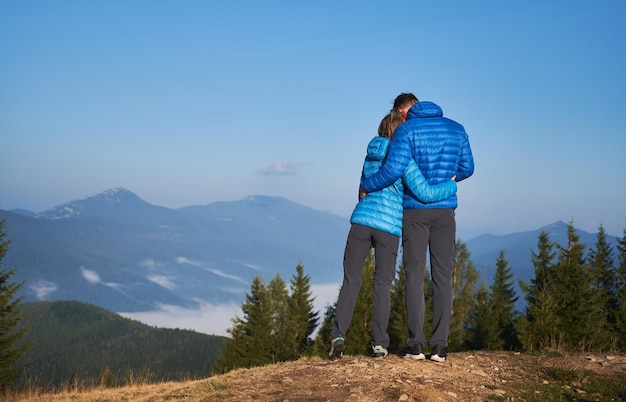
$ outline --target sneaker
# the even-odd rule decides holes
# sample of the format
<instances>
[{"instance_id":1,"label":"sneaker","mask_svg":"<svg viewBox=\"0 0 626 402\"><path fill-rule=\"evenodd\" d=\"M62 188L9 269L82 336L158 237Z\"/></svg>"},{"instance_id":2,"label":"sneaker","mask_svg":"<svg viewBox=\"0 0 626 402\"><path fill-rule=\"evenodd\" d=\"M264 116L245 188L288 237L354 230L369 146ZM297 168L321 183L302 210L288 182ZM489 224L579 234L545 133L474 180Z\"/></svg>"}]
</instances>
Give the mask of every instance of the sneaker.
<instances>
[{"instance_id":1,"label":"sneaker","mask_svg":"<svg viewBox=\"0 0 626 402\"><path fill-rule=\"evenodd\" d=\"M412 346L408 346L408 347L400 351L399 356L403 358L415 360L425 360L425 354L423 353L424 345L420 343Z\"/></svg>"},{"instance_id":2,"label":"sneaker","mask_svg":"<svg viewBox=\"0 0 626 402\"><path fill-rule=\"evenodd\" d=\"M435 345L431 350L430 360L432 361L439 362L445 362L447 354L446 349L448 349L444 346L440 345Z\"/></svg>"},{"instance_id":3,"label":"sneaker","mask_svg":"<svg viewBox=\"0 0 626 402\"><path fill-rule=\"evenodd\" d=\"M331 342L331 347L329 352L329 356L331 360L333 360L341 358L345 349L345 344L342 335L338 335L337 338L333 339Z\"/></svg>"},{"instance_id":4,"label":"sneaker","mask_svg":"<svg viewBox=\"0 0 626 402\"><path fill-rule=\"evenodd\" d=\"M373 346L373 352L371 356L373 358L384 358L386 357L388 353L387 349L386 349L381 346L377 345L378 346Z\"/></svg>"}]
</instances>

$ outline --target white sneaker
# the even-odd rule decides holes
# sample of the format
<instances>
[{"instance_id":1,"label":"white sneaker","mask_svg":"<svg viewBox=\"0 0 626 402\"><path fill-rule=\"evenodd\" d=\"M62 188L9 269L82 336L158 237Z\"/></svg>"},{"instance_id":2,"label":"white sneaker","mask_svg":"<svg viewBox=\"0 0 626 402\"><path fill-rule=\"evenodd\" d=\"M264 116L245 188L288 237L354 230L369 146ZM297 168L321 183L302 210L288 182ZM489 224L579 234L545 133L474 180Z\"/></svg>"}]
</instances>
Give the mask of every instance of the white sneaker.
<instances>
[{"instance_id":1,"label":"white sneaker","mask_svg":"<svg viewBox=\"0 0 626 402\"><path fill-rule=\"evenodd\" d=\"M410 346L400 351L399 356L402 358L416 360L425 360L425 355L423 352L424 346L419 343L413 346Z\"/></svg>"},{"instance_id":2,"label":"white sneaker","mask_svg":"<svg viewBox=\"0 0 626 402\"><path fill-rule=\"evenodd\" d=\"M440 362L445 362L447 354L446 349L448 349L444 346L440 345L436 345L432 348L431 353L430 359L431 361Z\"/></svg>"},{"instance_id":3,"label":"white sneaker","mask_svg":"<svg viewBox=\"0 0 626 402\"><path fill-rule=\"evenodd\" d=\"M373 352L371 356L371 357L376 358L385 358L388 354L388 353L387 349L386 349L381 346L378 345L373 347Z\"/></svg>"}]
</instances>

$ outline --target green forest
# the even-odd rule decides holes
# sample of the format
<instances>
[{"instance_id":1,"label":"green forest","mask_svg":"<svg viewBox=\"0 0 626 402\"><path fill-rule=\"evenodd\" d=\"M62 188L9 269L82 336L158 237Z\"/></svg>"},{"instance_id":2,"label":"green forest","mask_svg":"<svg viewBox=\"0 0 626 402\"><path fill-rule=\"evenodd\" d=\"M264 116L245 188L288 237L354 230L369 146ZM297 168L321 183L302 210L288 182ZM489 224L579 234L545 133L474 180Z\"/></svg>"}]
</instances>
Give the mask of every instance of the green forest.
<instances>
[{"instance_id":1,"label":"green forest","mask_svg":"<svg viewBox=\"0 0 626 402\"><path fill-rule=\"evenodd\" d=\"M267 284L258 276L254 278L242 304L242 316L234 318L228 337L209 336L192 331L154 328L85 303L71 301L23 303L13 297L22 284L10 283L11 271L0 271L0 342L8 353L0 354L0 386L5 387L20 383L51 388L89 381L98 386L116 386L137 383L201 378L235 369L298 359L303 356L327 357L335 305L326 306L322 317L314 309L309 275L305 274L304 265L300 262L288 284L278 274ZM452 323L448 348L449 352L472 350L513 350L523 352L551 351L564 352L626 352L626 230L614 250L608 243L604 229L600 225L595 246L588 249L579 241L574 225L569 223L567 244L553 243L546 232L539 233L536 249L530 252L535 274L528 283L519 282L522 294L516 294L511 268L503 251L494 262L496 269L490 285L484 279L480 280L465 243L457 240L457 258L453 279L454 298ZM375 265L371 254L366 262L361 289L350 328L346 337L346 354L370 354L373 274ZM392 288L392 308L388 330L391 340L390 353L402 349L407 336L404 299L404 273L400 266ZM429 334L432 286L428 278L425 284L427 304L425 333ZM0 261L10 243L4 240L0 221ZM525 302L524 311L515 311L515 304L521 296ZM15 373L22 376L16 381Z\"/></svg>"},{"instance_id":2,"label":"green forest","mask_svg":"<svg viewBox=\"0 0 626 402\"><path fill-rule=\"evenodd\" d=\"M223 348L225 338L203 334L188 330L155 328L124 317L95 306L76 301L29 302L23 305L24 316L23 325L29 330L26 339L32 346L24 356L26 364L22 377L31 385L47 388L53 388L91 381L98 385L109 386L162 381L204 378L210 375L214 364Z\"/></svg>"}]
</instances>

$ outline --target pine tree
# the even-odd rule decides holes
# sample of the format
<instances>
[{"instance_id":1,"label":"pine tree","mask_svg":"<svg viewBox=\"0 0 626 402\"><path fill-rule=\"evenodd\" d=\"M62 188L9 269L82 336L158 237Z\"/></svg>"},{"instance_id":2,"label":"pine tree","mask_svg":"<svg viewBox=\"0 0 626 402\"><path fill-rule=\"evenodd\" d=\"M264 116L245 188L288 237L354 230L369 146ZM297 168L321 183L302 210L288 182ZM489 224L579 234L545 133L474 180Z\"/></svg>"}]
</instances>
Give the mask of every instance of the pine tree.
<instances>
[{"instance_id":1,"label":"pine tree","mask_svg":"<svg viewBox=\"0 0 626 402\"><path fill-rule=\"evenodd\" d=\"M285 335L290 339L291 353L290 359L296 359L302 355L308 355L312 353L312 341L310 337L315 330L318 324L318 313L313 310L313 303L314 299L311 295L310 277L304 274L304 268L301 263L296 266L296 273L292 278L290 284L290 291L288 317L288 333Z\"/></svg>"},{"instance_id":2,"label":"pine tree","mask_svg":"<svg viewBox=\"0 0 626 402\"><path fill-rule=\"evenodd\" d=\"M450 351L461 350L466 342L467 335L465 331L468 325L470 312L474 306L476 295L476 287L479 275L473 264L470 253L465 243L457 239L456 246L456 261L453 274L453 289L454 295L452 319L450 330L448 350Z\"/></svg>"},{"instance_id":3,"label":"pine tree","mask_svg":"<svg viewBox=\"0 0 626 402\"><path fill-rule=\"evenodd\" d=\"M537 294L540 288L545 288L548 286L549 272L553 266L556 253L554 250L555 244L550 240L549 235L546 231L541 231L538 237L538 252L531 252L534 269L534 278L532 278L529 286L520 280L520 287L524 290L526 302L530 305L532 305L536 303Z\"/></svg>"},{"instance_id":4,"label":"pine tree","mask_svg":"<svg viewBox=\"0 0 626 402\"><path fill-rule=\"evenodd\" d=\"M476 294L476 300L470 312L468 320L466 335L465 346L472 350L492 350L496 349L500 342L499 336L500 332L495 316L492 314L493 310L490 300L489 293L486 283L484 281L483 284Z\"/></svg>"},{"instance_id":5,"label":"pine tree","mask_svg":"<svg viewBox=\"0 0 626 402\"><path fill-rule=\"evenodd\" d=\"M497 323L499 330L498 336L499 340L497 344L493 345L495 349L501 349L510 350L518 347L517 335L514 328L515 316L514 306L517 299L512 280L513 275L504 254L502 249L496 261L496 270L493 283L490 287L489 296L489 302L493 316Z\"/></svg>"},{"instance_id":6,"label":"pine tree","mask_svg":"<svg viewBox=\"0 0 626 402\"><path fill-rule=\"evenodd\" d=\"M264 341L269 343L270 353L272 363L296 359L297 357L293 350L293 346L290 341L291 329L289 328L290 324L294 325L296 323L289 323L289 296L286 287L286 283L278 273L270 282L267 289L269 294L270 302L270 313L271 317L270 328L270 337Z\"/></svg>"},{"instance_id":7,"label":"pine tree","mask_svg":"<svg viewBox=\"0 0 626 402\"><path fill-rule=\"evenodd\" d=\"M617 239L618 259L619 262L616 273L616 283L615 285L617 297L617 306L615 314L615 331L618 336L618 346L621 351L626 351L626 228L623 232L623 237Z\"/></svg>"},{"instance_id":8,"label":"pine tree","mask_svg":"<svg viewBox=\"0 0 626 402\"><path fill-rule=\"evenodd\" d=\"M589 350L593 343L594 328L604 325L601 320L605 319L597 314L599 307L599 293L589 285L594 282L590 266L586 262L584 254L585 245L581 243L572 222L568 226L568 243L566 247L559 245L557 246L560 252L558 261L553 271L553 276L550 280L550 285L557 304L556 314L561 318L558 330L559 338L563 338L564 344L558 346L565 346L579 350L583 352Z\"/></svg>"},{"instance_id":9,"label":"pine tree","mask_svg":"<svg viewBox=\"0 0 626 402\"><path fill-rule=\"evenodd\" d=\"M336 307L336 301L334 305L327 305L325 310L324 319L322 323L315 339L314 346L314 355L327 358L331 343L331 332L334 324L334 320Z\"/></svg>"},{"instance_id":10,"label":"pine tree","mask_svg":"<svg viewBox=\"0 0 626 402\"><path fill-rule=\"evenodd\" d=\"M20 305L22 297L15 298L16 293L24 286L24 282L16 284L9 281L15 270L6 271L0 268L0 395L4 394L10 389L19 386L17 382L26 364L21 359L31 345L25 340L28 330L21 325L24 316ZM0 223L0 264L9 248L10 240L4 240L5 236L5 222L3 219Z\"/></svg>"},{"instance_id":11,"label":"pine tree","mask_svg":"<svg viewBox=\"0 0 626 402\"><path fill-rule=\"evenodd\" d=\"M226 331L232 336L226 343L225 348L216 365L215 372L225 372L235 368L252 367L272 363L272 352L269 341L271 337L271 327L273 319L269 291L258 275L252 281L250 292L246 294L246 299L242 306L243 318L236 316L233 320L233 326Z\"/></svg>"},{"instance_id":12,"label":"pine tree","mask_svg":"<svg viewBox=\"0 0 626 402\"><path fill-rule=\"evenodd\" d=\"M531 351L538 349L549 348L555 339L559 322L559 317L556 313L556 304L549 284L549 280L556 255L554 250L555 244L551 241L547 232L543 231L538 236L537 252L532 251L532 261L534 268L534 275L529 284L519 281L520 289L524 292L527 305L524 316L519 319L516 325L519 339L524 349Z\"/></svg>"},{"instance_id":13,"label":"pine tree","mask_svg":"<svg viewBox=\"0 0 626 402\"><path fill-rule=\"evenodd\" d=\"M593 280L592 287L598 293L599 301L599 309L596 313L602 318L600 327L594 328L595 332L592 336L596 347L602 350L608 350L617 343L618 334L614 331L618 306L618 294L616 286L616 272L614 264L613 250L607 240L606 233L603 226L599 225L595 249L590 250L588 258L591 270Z\"/></svg>"}]
</instances>

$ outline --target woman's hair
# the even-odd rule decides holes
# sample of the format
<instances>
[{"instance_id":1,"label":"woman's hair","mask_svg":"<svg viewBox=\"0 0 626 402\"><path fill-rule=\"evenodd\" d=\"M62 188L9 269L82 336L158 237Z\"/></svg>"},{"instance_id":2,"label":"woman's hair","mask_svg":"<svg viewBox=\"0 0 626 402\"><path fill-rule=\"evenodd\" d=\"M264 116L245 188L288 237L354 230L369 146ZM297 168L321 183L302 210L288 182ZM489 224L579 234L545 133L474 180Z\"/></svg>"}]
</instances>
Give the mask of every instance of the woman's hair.
<instances>
[{"instance_id":1,"label":"woman's hair","mask_svg":"<svg viewBox=\"0 0 626 402\"><path fill-rule=\"evenodd\" d=\"M379 136L385 137L391 139L397 127L405 121L405 117L393 110L383 118L380 123L378 128L378 132Z\"/></svg>"},{"instance_id":2,"label":"woman's hair","mask_svg":"<svg viewBox=\"0 0 626 402\"><path fill-rule=\"evenodd\" d=\"M411 105L418 102L418 98L412 93L402 93L396 97L393 104L393 109L391 110L397 110L407 106L407 105Z\"/></svg>"}]
</instances>

